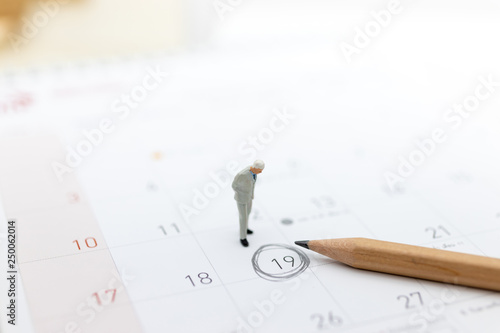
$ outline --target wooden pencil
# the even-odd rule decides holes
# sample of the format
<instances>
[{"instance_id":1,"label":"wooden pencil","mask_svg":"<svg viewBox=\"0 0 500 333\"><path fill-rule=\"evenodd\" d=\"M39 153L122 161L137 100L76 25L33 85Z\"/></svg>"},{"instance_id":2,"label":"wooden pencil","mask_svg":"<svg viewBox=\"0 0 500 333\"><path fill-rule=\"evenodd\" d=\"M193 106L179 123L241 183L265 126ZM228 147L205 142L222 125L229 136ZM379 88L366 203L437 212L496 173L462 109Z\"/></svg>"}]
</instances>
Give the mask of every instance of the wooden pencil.
<instances>
[{"instance_id":1,"label":"wooden pencil","mask_svg":"<svg viewBox=\"0 0 500 333\"><path fill-rule=\"evenodd\" d=\"M500 259L436 249L363 238L344 238L335 239L300 241L294 243L298 245L329 257L343 263L356 268L405 276L478 288L500 291Z\"/></svg>"}]
</instances>

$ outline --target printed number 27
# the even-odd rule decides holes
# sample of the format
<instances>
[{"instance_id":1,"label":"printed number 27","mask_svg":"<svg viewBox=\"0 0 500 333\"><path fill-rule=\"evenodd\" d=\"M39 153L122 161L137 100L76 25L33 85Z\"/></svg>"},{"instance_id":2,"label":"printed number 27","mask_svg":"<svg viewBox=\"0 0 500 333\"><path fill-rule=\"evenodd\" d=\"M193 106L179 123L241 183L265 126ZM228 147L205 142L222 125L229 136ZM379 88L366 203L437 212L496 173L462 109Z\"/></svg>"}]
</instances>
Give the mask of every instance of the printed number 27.
<instances>
[{"instance_id":1,"label":"printed number 27","mask_svg":"<svg viewBox=\"0 0 500 333\"><path fill-rule=\"evenodd\" d=\"M413 293L409 293L409 295L399 295L397 298L398 301L402 299L406 300L405 301L405 308L408 309L414 308L416 305L412 301L414 298L414 296L418 296L417 297L420 305L423 305L423 300L421 295L420 292L411 292Z\"/></svg>"}]
</instances>

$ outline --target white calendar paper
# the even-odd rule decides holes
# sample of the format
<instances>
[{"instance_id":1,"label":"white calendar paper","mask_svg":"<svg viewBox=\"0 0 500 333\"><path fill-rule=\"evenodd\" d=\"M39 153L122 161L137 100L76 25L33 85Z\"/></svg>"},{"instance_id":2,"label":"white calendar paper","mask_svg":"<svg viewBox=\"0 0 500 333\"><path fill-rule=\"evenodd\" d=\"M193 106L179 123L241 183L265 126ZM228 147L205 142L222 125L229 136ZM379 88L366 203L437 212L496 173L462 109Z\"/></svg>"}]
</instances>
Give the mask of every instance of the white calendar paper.
<instances>
[{"instance_id":1,"label":"white calendar paper","mask_svg":"<svg viewBox=\"0 0 500 333\"><path fill-rule=\"evenodd\" d=\"M2 230L2 265L6 265L8 221L16 221L17 267L16 327L8 324L9 317L2 313L2 332L240 332L498 332L500 297L494 292L358 270L292 245L295 240L350 237L365 237L500 258L500 187L498 172L498 115L485 106L456 130L442 118L444 110L429 100L422 101L398 94L399 84L391 73L338 71L317 58L314 66L299 66L282 54L273 56L284 61L266 69L238 65L221 56L159 59L52 70L3 77L0 87L0 175ZM250 223L249 248L239 244L238 213L230 184L235 174L258 157L266 162L266 169L258 177ZM398 174L398 167L410 174L391 188L387 173ZM447 139L433 146L426 141L437 128ZM425 156L420 165L404 165L403 160ZM430 154L414 152L427 143ZM2 300L8 287L3 277ZM380 92L393 91L390 100Z\"/></svg>"}]
</instances>

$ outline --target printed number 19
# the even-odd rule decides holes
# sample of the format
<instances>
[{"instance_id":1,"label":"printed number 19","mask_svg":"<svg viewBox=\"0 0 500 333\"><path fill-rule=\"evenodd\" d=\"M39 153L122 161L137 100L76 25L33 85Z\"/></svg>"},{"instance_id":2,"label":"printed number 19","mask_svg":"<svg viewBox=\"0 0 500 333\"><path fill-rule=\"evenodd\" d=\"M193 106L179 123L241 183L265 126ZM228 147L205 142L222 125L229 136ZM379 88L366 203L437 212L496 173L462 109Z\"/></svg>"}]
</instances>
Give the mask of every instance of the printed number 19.
<instances>
[{"instance_id":1,"label":"printed number 19","mask_svg":"<svg viewBox=\"0 0 500 333\"><path fill-rule=\"evenodd\" d=\"M294 267L294 258L291 256L285 256L284 258L283 256L283 261L287 263L291 263L291 266ZM282 267L276 259L273 259L272 262L275 262L278 266L280 269L284 269Z\"/></svg>"}]
</instances>

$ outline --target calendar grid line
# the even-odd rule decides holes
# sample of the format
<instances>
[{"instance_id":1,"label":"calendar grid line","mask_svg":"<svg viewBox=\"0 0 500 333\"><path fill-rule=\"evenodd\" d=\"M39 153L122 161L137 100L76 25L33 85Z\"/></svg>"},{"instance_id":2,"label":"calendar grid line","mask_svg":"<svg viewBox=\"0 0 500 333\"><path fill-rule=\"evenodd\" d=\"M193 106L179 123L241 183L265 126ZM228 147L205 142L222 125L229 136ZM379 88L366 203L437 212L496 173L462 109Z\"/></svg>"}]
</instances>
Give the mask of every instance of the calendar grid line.
<instances>
[{"instance_id":1,"label":"calendar grid line","mask_svg":"<svg viewBox=\"0 0 500 333\"><path fill-rule=\"evenodd\" d=\"M77 256L81 256L87 254L89 254L95 252L99 252L108 250L111 248L105 247L104 248L88 250L88 251L77 253L68 254L48 257L37 259L27 261L19 262L20 265L28 264L43 261L45 261L57 259L68 257Z\"/></svg>"},{"instance_id":2,"label":"calendar grid line","mask_svg":"<svg viewBox=\"0 0 500 333\"><path fill-rule=\"evenodd\" d=\"M242 317L244 315L239 306L232 295L227 288L224 282L221 278L219 274L203 248L200 243L198 239L194 234L190 227L187 224L186 226L191 234L191 237L194 239L198 246L201 250L205 257L208 262L217 276L227 294Z\"/></svg>"},{"instance_id":3,"label":"calendar grid line","mask_svg":"<svg viewBox=\"0 0 500 333\"><path fill-rule=\"evenodd\" d=\"M29 193L32 201L36 196L43 197L43 203L47 204L46 209L38 209L38 213L42 212L37 219L29 218L19 221L31 242L31 247L20 241L21 253L26 253L27 257L43 257L32 260L19 261L19 270L23 276L23 287L27 293L36 293L38 297L27 298L27 307L36 314L33 318L35 323L43 322L42 318L58 317L45 324L54 331L66 324L60 314L65 314L69 306L80 306L84 301L111 283L123 285L121 277L116 274L118 270L102 233L101 228L88 204L73 205L70 201L63 208L58 203L71 192L54 179L50 182L39 181L27 182L22 181L24 174L13 172L19 163L27 166L25 172L35 174L47 163L48 157L59 159L64 155L59 139L54 135L32 136L27 140L22 138L8 146L1 146L2 153L9 162L2 164L2 171L7 174L12 174L12 180L4 185L2 189L6 193L12 193L10 205L5 207L6 211L17 206L25 199L23 193ZM102 326L95 332L105 331L107 327L114 326L122 331L139 330L142 325L132 305L129 294L121 295L117 304L122 306L113 307L101 321ZM84 239L87 250L80 252L84 247L81 239L72 240L81 224L85 224L84 230L92 236ZM75 185L70 189L76 193L81 193L80 184L72 173L67 181ZM35 270L41 265L32 265L43 261L52 269L41 272ZM39 149L39 145L47 148L47 156L33 153ZM73 258L74 267L69 269L67 265L57 263L67 263L66 258ZM44 258L43 255L65 252L71 249L75 252L61 255L50 255ZM126 316L120 323L114 322L114 318ZM45 234L43 227L52 229L50 234ZM83 255L92 256L93 261L88 261ZM42 234L47 237L33 238L38 234ZM71 315L76 319L78 315L78 310ZM76 242L76 247L66 245ZM61 230L60 238L55 230ZM54 248L58 244L63 250ZM18 154L22 147L24 154ZM66 279L70 275L73 281ZM80 287L75 289L74 284Z\"/></svg>"},{"instance_id":4,"label":"calendar grid line","mask_svg":"<svg viewBox=\"0 0 500 333\"><path fill-rule=\"evenodd\" d=\"M308 268L308 269L315 277L322 287L330 297L337 306L342 310L344 315L348 318L350 322L354 322L352 317L350 313L338 302L337 301L330 291L325 285L323 282L317 275L312 268Z\"/></svg>"},{"instance_id":5,"label":"calendar grid line","mask_svg":"<svg viewBox=\"0 0 500 333\"><path fill-rule=\"evenodd\" d=\"M376 234L369 228L362 218L361 218L355 213L350 209L349 208L349 213L369 232L374 238L378 238Z\"/></svg>"},{"instance_id":6,"label":"calendar grid line","mask_svg":"<svg viewBox=\"0 0 500 333\"><path fill-rule=\"evenodd\" d=\"M121 281L124 292L127 294L127 298L132 304L132 310L135 314L135 318L139 318L139 314L137 310L135 305L131 302L132 298L130 293L126 286L123 282L124 281ZM121 280L121 274L115 259L112 254L111 250L108 249L109 255L116 271ZM139 324L143 332L145 332L145 327L143 322L139 320L138 326ZM105 237L104 235L103 233L103 237ZM101 232L102 234L102 229Z\"/></svg>"},{"instance_id":7,"label":"calendar grid line","mask_svg":"<svg viewBox=\"0 0 500 333\"><path fill-rule=\"evenodd\" d=\"M361 327L372 324L373 323L377 323L381 322L382 323L388 320L389 320L406 316L410 316L409 315L408 313L402 313L398 314L390 315L370 320L366 320L357 322L353 322L352 326L347 329L352 329L357 327ZM472 300L480 299L485 297L485 295L480 295L476 296L473 296L469 298L461 300L446 304L446 307L450 308L450 307L458 305L468 302Z\"/></svg>"},{"instance_id":8,"label":"calendar grid line","mask_svg":"<svg viewBox=\"0 0 500 333\"><path fill-rule=\"evenodd\" d=\"M19 264L28 264L28 263L65 257L69 256L80 255L96 251L102 251L108 249L112 249L119 248L144 244L155 242L159 242L168 240L168 238L176 238L188 236L186 234L182 234L174 235L176 234L166 237L162 237L155 239L151 239L112 246L108 246L104 248L99 249L95 249L80 253L76 253L57 256L48 257L42 258L26 261L20 261ZM486 234L500 230L500 227L498 228L483 230L476 232L470 233L467 235L472 236ZM231 226L222 226L216 228L197 231L199 234L211 232L219 230L231 229ZM424 242L419 244L421 246L429 245L441 242L439 241L433 240L435 241ZM462 235L447 238L444 240L456 240L461 238L465 238L463 234ZM469 240L472 244L474 243Z\"/></svg>"},{"instance_id":9,"label":"calendar grid line","mask_svg":"<svg viewBox=\"0 0 500 333\"><path fill-rule=\"evenodd\" d=\"M330 297L334 303L335 304L340 308L349 319L350 321L351 319L349 314L338 301L337 301L326 287L313 271L308 267L308 270L311 271L317 280ZM284 233L278 226L279 225L275 222L273 223L272 223L278 231L288 242L288 243L292 243ZM266 209L260 208L270 217L271 221L276 221L279 220L266 212Z\"/></svg>"},{"instance_id":10,"label":"calendar grid line","mask_svg":"<svg viewBox=\"0 0 500 333\"><path fill-rule=\"evenodd\" d=\"M500 226L499 228L489 229L471 233L466 234L469 236L472 236L486 234L493 232L500 231ZM453 240L456 240L465 237L462 235L458 235L460 236L447 237L449 238L443 239L443 241ZM419 244L422 245L420 246L435 244L441 242L438 240L433 240L435 241L431 241Z\"/></svg>"},{"instance_id":11,"label":"calendar grid line","mask_svg":"<svg viewBox=\"0 0 500 333\"><path fill-rule=\"evenodd\" d=\"M241 316L244 316L243 312L239 306L234 298L234 296L230 293L213 264L209 258L207 254L201 245L198 239L195 235L188 223L184 223L189 232L191 236L195 241L197 245L202 252L209 264L212 268L224 289L226 293L235 307L238 311ZM171 196L166 185L159 176L154 168L150 168L151 172L155 175L159 184L161 184L160 188L161 188L164 193L171 199Z\"/></svg>"},{"instance_id":12,"label":"calendar grid line","mask_svg":"<svg viewBox=\"0 0 500 333\"><path fill-rule=\"evenodd\" d=\"M11 216L21 215L28 215L28 216L37 214L42 213L44 213L56 211L61 208L67 207L66 203L62 204L60 204L46 207L42 208L33 209L29 209L27 210L23 208L22 210L14 210L11 212L9 212ZM85 203L89 206L89 201L81 201L81 203ZM76 202L75 205L77 204Z\"/></svg>"},{"instance_id":13,"label":"calendar grid line","mask_svg":"<svg viewBox=\"0 0 500 333\"><path fill-rule=\"evenodd\" d=\"M439 218L453 226L460 234L463 238L467 240L471 245L483 255L485 255L485 253L473 242L469 239L469 237L458 228L456 227L455 223L451 221L446 217L439 211L436 208L433 203L430 202L423 197L419 191L415 194L420 201L425 203L427 207L429 207Z\"/></svg>"},{"instance_id":14,"label":"calendar grid line","mask_svg":"<svg viewBox=\"0 0 500 333\"><path fill-rule=\"evenodd\" d=\"M401 317L408 316L409 314L403 310L399 313L385 316L380 318L369 320L356 321L349 318L351 323L348 327L341 328L340 331L349 330L358 327L362 327L374 323L384 322L388 320L395 319ZM191 290L163 295L148 298L138 299L134 301L138 303L143 302L153 301L159 299L163 299L175 296L179 296L184 294L188 294L202 292L205 290L218 288L225 287L221 284L219 285L210 287L206 287L202 290ZM464 303L468 302L472 300L483 298L487 296L493 296L496 294L493 292L485 295L476 295L446 304L447 307L455 306ZM255 281L261 279L258 277L254 277L254 278L231 282L224 284L227 286L243 283L251 281ZM313 270L309 269L313 275L316 275ZM322 284L321 280L318 277L318 281ZM319 267L317 266L313 266L312 268ZM347 314L344 309L345 314ZM328 263L327 265L332 263Z\"/></svg>"},{"instance_id":15,"label":"calendar grid line","mask_svg":"<svg viewBox=\"0 0 500 333\"><path fill-rule=\"evenodd\" d=\"M394 319L401 318L399 317L409 316L409 313L405 312L400 312L402 313L389 315L375 319L371 319L358 321L351 320L350 324L343 328L337 329L342 332L347 331L365 326L376 323L383 323L389 320ZM194 293L203 292L203 290L223 288L223 284L215 286L206 287L202 290L193 290L174 293L152 297L133 300L137 303L142 303L152 301ZM448 308L459 305L462 303L466 303L472 300L483 298L489 295L477 295L471 297L456 301L446 304L447 309ZM226 284L231 285L260 279L257 277L251 279L228 283ZM48 316L47 318L43 318L43 320L52 320ZM117 304L117 306L126 306L123 304ZM71 313L67 313L67 317L73 314ZM492 292L491 295L495 295ZM315 274L314 272L311 273Z\"/></svg>"},{"instance_id":16,"label":"calendar grid line","mask_svg":"<svg viewBox=\"0 0 500 333\"><path fill-rule=\"evenodd\" d=\"M60 319L61 316L67 318L69 322L73 317L74 319L74 310L73 312L69 312L61 313L58 315L57 316L55 315L43 317L40 317L41 320L46 321L52 321ZM122 301L123 302L115 302L113 305L114 307L119 308L125 308L128 306L126 302Z\"/></svg>"}]
</instances>

